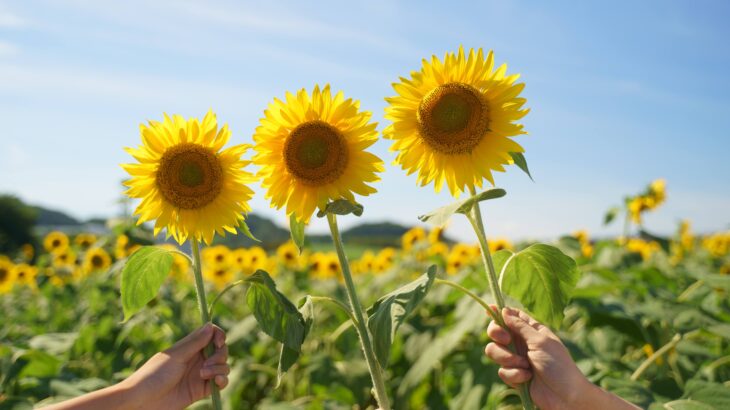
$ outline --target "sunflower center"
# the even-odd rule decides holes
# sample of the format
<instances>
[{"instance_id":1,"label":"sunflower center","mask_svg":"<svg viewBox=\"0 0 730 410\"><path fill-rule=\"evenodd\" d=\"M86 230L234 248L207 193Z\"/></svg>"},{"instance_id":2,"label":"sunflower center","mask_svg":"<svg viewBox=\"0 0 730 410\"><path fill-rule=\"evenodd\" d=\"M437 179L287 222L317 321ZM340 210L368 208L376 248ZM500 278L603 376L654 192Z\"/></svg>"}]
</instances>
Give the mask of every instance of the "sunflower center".
<instances>
[{"instance_id":1,"label":"sunflower center","mask_svg":"<svg viewBox=\"0 0 730 410\"><path fill-rule=\"evenodd\" d=\"M156 177L157 185L163 195L173 206L183 209L199 209L216 199L221 191L223 183L223 173L219 159L211 150L194 143L183 143L167 149L162 158Z\"/></svg>"},{"instance_id":2,"label":"sunflower center","mask_svg":"<svg viewBox=\"0 0 730 410\"><path fill-rule=\"evenodd\" d=\"M60 247L61 243L62 242L58 239L54 239L51 244L51 247L54 248Z\"/></svg>"},{"instance_id":3,"label":"sunflower center","mask_svg":"<svg viewBox=\"0 0 730 410\"><path fill-rule=\"evenodd\" d=\"M434 149L446 154L460 154L469 153L482 139L489 129L489 108L481 93L475 88L467 84L454 82L441 85L430 91L421 101L417 113L417 117L420 134L427 144Z\"/></svg>"},{"instance_id":4,"label":"sunflower center","mask_svg":"<svg viewBox=\"0 0 730 410\"><path fill-rule=\"evenodd\" d=\"M304 184L318 186L333 182L343 174L348 162L348 151L344 137L339 130L323 121L313 120L301 124L292 130L285 142L284 151L284 160L288 171Z\"/></svg>"},{"instance_id":5,"label":"sunflower center","mask_svg":"<svg viewBox=\"0 0 730 410\"><path fill-rule=\"evenodd\" d=\"M8 275L9 271L5 268L0 268L0 283L5 281L5 280Z\"/></svg>"},{"instance_id":6,"label":"sunflower center","mask_svg":"<svg viewBox=\"0 0 730 410\"><path fill-rule=\"evenodd\" d=\"M103 259L102 257L98 255L94 255L93 257L92 255L91 262L92 266L98 268L102 266L103 266Z\"/></svg>"}]
</instances>

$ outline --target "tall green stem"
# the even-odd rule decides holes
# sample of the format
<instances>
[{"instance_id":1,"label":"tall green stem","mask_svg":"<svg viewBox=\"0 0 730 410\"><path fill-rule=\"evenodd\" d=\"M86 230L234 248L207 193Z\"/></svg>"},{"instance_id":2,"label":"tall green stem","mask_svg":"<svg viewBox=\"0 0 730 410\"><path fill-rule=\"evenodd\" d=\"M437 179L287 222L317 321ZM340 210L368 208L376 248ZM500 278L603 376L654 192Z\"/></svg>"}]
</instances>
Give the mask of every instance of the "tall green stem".
<instances>
[{"instance_id":1,"label":"tall green stem","mask_svg":"<svg viewBox=\"0 0 730 410\"><path fill-rule=\"evenodd\" d=\"M381 410L390 410L391 408L387 394L382 370L376 359L368 330L365 324L365 320L362 307L358 297L355 291L355 287L350 270L349 264L345 253L337 223L336 215L327 213L327 217L333 241L337 252L341 267L351 308L354 315L356 328L364 353L373 383L377 401Z\"/></svg>"},{"instance_id":2,"label":"tall green stem","mask_svg":"<svg viewBox=\"0 0 730 410\"><path fill-rule=\"evenodd\" d=\"M198 305L202 321L205 325L211 321L206 300L205 290L202 276L200 252L198 240L192 237L191 241L193 256L193 265ZM219 390L214 378L210 380L211 390L211 394L214 410L222 410L222 404ZM211 342L205 349L205 356L209 357L215 350L212 339Z\"/></svg>"},{"instance_id":3,"label":"tall green stem","mask_svg":"<svg viewBox=\"0 0 730 410\"><path fill-rule=\"evenodd\" d=\"M483 224L479 202L476 202L470 211L466 215L474 230L478 238L489 286L493 297L497 303L498 309L495 316L498 324L503 328L508 331L502 316L502 310L505 306L504 298L500 289L497 275L491 255ZM529 382L519 385L517 390L525 410L534 410L535 406L532 402L529 392ZM510 345L511 352L517 352L518 346L513 335ZM474 187L470 188L472 196L476 194Z\"/></svg>"}]
</instances>

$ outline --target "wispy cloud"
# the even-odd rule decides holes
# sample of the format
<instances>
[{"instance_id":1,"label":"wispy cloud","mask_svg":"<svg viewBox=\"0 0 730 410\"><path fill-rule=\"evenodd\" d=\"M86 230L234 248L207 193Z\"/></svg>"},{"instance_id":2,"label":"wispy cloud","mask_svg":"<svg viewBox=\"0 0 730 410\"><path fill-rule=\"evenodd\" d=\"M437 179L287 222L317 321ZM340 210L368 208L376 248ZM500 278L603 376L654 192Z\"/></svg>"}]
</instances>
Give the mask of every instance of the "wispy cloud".
<instances>
[{"instance_id":1,"label":"wispy cloud","mask_svg":"<svg viewBox=\"0 0 730 410\"><path fill-rule=\"evenodd\" d=\"M17 46L11 43L6 41L0 40L0 58L5 57L12 56L17 54L19 50Z\"/></svg>"},{"instance_id":2,"label":"wispy cloud","mask_svg":"<svg viewBox=\"0 0 730 410\"><path fill-rule=\"evenodd\" d=\"M9 29L21 28L27 26L28 22L24 19L17 15L8 11L0 10L0 28L11 28Z\"/></svg>"}]
</instances>

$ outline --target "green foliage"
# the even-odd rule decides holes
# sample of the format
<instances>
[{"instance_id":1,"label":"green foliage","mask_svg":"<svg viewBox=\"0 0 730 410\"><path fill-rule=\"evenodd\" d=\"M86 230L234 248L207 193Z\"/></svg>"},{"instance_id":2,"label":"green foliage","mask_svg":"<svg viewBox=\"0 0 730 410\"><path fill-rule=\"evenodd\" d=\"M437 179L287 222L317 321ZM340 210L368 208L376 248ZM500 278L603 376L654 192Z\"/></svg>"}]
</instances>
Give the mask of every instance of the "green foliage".
<instances>
[{"instance_id":1,"label":"green foliage","mask_svg":"<svg viewBox=\"0 0 730 410\"><path fill-rule=\"evenodd\" d=\"M0 195L0 254L13 254L24 244L33 244L35 241L32 231L36 222L37 212L32 208L26 205L19 199L13 196L5 195Z\"/></svg>"},{"instance_id":2,"label":"green foliage","mask_svg":"<svg viewBox=\"0 0 730 410\"><path fill-rule=\"evenodd\" d=\"M515 165L516 165L526 174L530 177L530 179L534 181L533 177L532 177L528 167L526 159L523 153L519 152L511 152L509 153L513 160Z\"/></svg>"},{"instance_id":3,"label":"green foliage","mask_svg":"<svg viewBox=\"0 0 730 410\"><path fill-rule=\"evenodd\" d=\"M293 242L297 247L301 255L301 253L305 243L305 237L304 233L305 225L303 222L297 220L295 214L290 214L290 228L291 238Z\"/></svg>"},{"instance_id":4,"label":"green foliage","mask_svg":"<svg viewBox=\"0 0 730 410\"><path fill-rule=\"evenodd\" d=\"M345 199L340 199L330 202L326 205L324 210L318 211L317 216L321 218L328 214L343 215L347 215L352 214L356 216L361 216L364 210L363 206Z\"/></svg>"},{"instance_id":5,"label":"green foliage","mask_svg":"<svg viewBox=\"0 0 730 410\"><path fill-rule=\"evenodd\" d=\"M499 188L491 188L463 200L457 201L451 204L437 209L419 217L422 222L427 222L434 226L440 227L445 225L454 213L466 214L471 210L474 205L482 201L499 198L506 195L506 190Z\"/></svg>"},{"instance_id":6,"label":"green foliage","mask_svg":"<svg viewBox=\"0 0 730 410\"><path fill-rule=\"evenodd\" d=\"M151 246L144 246L131 255L122 270L121 287L121 298L125 323L157 295L160 287L169 275L173 261L172 255L169 251L159 247Z\"/></svg>"},{"instance_id":7,"label":"green foliage","mask_svg":"<svg viewBox=\"0 0 730 410\"><path fill-rule=\"evenodd\" d=\"M398 329L408 316L417 308L432 286L436 273L436 266L432 265L428 268L427 272L414 281L380 298L367 311L369 316L367 325L372 336L374 352L379 363L383 369L387 368L392 343Z\"/></svg>"},{"instance_id":8,"label":"green foliage","mask_svg":"<svg viewBox=\"0 0 730 410\"><path fill-rule=\"evenodd\" d=\"M554 327L559 327L564 315L563 311L569 302L571 293L581 275L577 267L575 261L555 247L543 244L535 244L515 254L507 250L499 251L495 257L495 267L499 273L500 286L504 293L520 301L535 318Z\"/></svg>"}]
</instances>

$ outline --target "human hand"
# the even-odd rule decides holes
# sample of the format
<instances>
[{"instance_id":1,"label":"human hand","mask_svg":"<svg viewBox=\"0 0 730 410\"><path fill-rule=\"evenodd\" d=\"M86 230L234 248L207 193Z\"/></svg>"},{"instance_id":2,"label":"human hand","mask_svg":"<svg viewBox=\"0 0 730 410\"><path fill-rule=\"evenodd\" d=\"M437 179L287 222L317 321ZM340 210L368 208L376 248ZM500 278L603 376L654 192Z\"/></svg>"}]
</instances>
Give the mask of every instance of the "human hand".
<instances>
[{"instance_id":1,"label":"human hand","mask_svg":"<svg viewBox=\"0 0 730 410\"><path fill-rule=\"evenodd\" d=\"M192 403L210 395L213 380L222 390L228 383L229 367L226 363L228 356L228 351L223 330L212 324L208 323L187 336L165 351L156 354L134 373L120 384L133 393L142 408L169 409L183 409ZM217 350L208 358L205 358L203 350L212 340Z\"/></svg>"},{"instance_id":2,"label":"human hand","mask_svg":"<svg viewBox=\"0 0 730 410\"><path fill-rule=\"evenodd\" d=\"M633 405L614 395L605 391L594 385L582 374L572 359L566 347L556 335L547 327L520 310L505 308L501 311L508 331L498 325L495 321L491 321L487 330L488 336L494 341L486 345L485 353L488 357L501 366L498 372L499 377L512 388L531 380L530 395L537 406L542 410L591 408L596 409L637 409ZM518 351L526 351L526 357L511 352L508 347L513 335L519 347Z\"/></svg>"}]
</instances>

